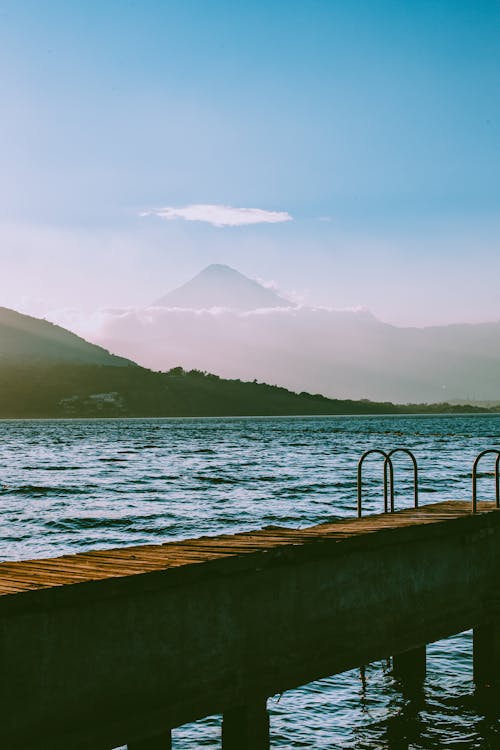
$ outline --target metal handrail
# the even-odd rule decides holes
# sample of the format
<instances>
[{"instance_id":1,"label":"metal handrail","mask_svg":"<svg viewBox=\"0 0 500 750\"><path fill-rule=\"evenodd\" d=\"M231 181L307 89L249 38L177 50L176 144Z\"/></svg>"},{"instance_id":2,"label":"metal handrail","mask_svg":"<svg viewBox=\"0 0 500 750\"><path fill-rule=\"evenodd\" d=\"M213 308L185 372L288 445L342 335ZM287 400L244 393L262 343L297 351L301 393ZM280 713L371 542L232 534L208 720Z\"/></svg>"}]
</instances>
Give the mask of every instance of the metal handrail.
<instances>
[{"instance_id":1,"label":"metal handrail","mask_svg":"<svg viewBox=\"0 0 500 750\"><path fill-rule=\"evenodd\" d=\"M419 501L418 478L418 465L415 456L411 450L401 447L397 447L388 452L384 467L384 471L387 472L387 461L396 453L400 452L404 453L410 457L413 464L414 486L414 507L418 508ZM391 507L390 512L394 512L394 491L391 497Z\"/></svg>"},{"instance_id":2,"label":"metal handrail","mask_svg":"<svg viewBox=\"0 0 500 750\"><path fill-rule=\"evenodd\" d=\"M496 449L487 449L478 454L473 464L472 473L472 513L477 513L477 469L480 459L487 454L496 454L497 456L495 463L495 480L496 502L496 508L500 508L500 450Z\"/></svg>"},{"instance_id":3,"label":"metal handrail","mask_svg":"<svg viewBox=\"0 0 500 750\"><path fill-rule=\"evenodd\" d=\"M372 454L378 454L384 457L384 467L383 471L384 489L384 512L388 513L388 487L387 466L389 466L390 503L392 509L394 506L394 478L393 465L390 456L384 451L380 449L370 449L364 453L358 461L357 474L357 515L359 519L362 515L362 466L367 457Z\"/></svg>"}]
</instances>

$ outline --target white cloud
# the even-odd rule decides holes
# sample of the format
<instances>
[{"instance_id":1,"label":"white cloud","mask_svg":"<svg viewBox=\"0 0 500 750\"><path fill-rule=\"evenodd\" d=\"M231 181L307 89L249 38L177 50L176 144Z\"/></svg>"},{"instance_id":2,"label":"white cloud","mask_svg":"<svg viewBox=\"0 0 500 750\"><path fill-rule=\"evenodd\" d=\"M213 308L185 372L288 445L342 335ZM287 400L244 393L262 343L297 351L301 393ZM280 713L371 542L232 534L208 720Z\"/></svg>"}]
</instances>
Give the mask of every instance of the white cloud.
<instances>
[{"instance_id":1,"label":"white cloud","mask_svg":"<svg viewBox=\"0 0 500 750\"><path fill-rule=\"evenodd\" d=\"M199 221L209 223L216 227L239 226L263 223L280 223L294 220L288 212L282 211L272 211L256 208L240 208L224 205L202 204L193 204L182 207L169 206L142 213L141 216L155 215L167 220L182 219L189 221Z\"/></svg>"}]
</instances>

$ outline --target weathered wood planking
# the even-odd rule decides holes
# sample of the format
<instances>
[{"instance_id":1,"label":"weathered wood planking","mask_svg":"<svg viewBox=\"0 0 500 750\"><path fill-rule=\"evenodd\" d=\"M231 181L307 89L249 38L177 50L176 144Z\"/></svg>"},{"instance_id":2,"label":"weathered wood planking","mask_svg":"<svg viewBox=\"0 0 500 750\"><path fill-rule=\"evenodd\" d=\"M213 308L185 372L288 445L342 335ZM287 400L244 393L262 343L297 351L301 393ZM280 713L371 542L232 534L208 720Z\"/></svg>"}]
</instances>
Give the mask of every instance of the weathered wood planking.
<instances>
[{"instance_id":1,"label":"weathered wood planking","mask_svg":"<svg viewBox=\"0 0 500 750\"><path fill-rule=\"evenodd\" d=\"M169 542L159 545L147 545L86 552L54 558L0 563L0 597L31 590L64 586L162 571L175 567L198 564L231 557L272 550L282 546L315 544L320 541L344 541L349 538L416 525L440 523L470 515L470 502L452 501L403 510L394 514L384 514L355 519L341 519L305 529L274 527L254 531ZM480 503L478 507L480 514L495 509L491 503Z\"/></svg>"}]
</instances>

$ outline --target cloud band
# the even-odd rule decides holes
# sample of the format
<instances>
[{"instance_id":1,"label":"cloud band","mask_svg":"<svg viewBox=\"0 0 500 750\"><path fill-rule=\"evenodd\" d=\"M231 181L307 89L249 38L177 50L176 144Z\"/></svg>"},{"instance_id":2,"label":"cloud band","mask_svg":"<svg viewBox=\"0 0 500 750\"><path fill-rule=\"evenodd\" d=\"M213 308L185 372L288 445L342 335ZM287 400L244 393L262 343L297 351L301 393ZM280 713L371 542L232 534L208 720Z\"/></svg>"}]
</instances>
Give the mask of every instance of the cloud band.
<instances>
[{"instance_id":1,"label":"cloud band","mask_svg":"<svg viewBox=\"0 0 500 750\"><path fill-rule=\"evenodd\" d=\"M142 216L154 215L166 220L182 219L188 221L206 222L216 227L239 226L267 223L280 223L290 221L294 218L286 211L272 211L256 208L238 208L226 205L206 204L192 204L184 207L168 206L142 213Z\"/></svg>"}]
</instances>

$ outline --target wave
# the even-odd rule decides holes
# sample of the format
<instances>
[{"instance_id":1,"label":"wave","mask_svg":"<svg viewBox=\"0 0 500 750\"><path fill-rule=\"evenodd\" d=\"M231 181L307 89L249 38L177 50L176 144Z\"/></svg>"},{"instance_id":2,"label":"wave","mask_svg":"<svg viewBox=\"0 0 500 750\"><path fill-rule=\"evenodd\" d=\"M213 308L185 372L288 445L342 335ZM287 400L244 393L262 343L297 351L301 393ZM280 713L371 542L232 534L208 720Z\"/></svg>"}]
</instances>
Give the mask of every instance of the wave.
<instances>
[{"instance_id":1,"label":"wave","mask_svg":"<svg viewBox=\"0 0 500 750\"><path fill-rule=\"evenodd\" d=\"M201 475L195 475L195 479L199 481L206 482L212 484L237 484L241 482L241 479L236 479L228 477L213 477Z\"/></svg>"},{"instance_id":2,"label":"wave","mask_svg":"<svg viewBox=\"0 0 500 750\"><path fill-rule=\"evenodd\" d=\"M44 526L49 529L66 530L73 530L120 527L129 527L141 519L135 516L131 517L124 516L120 517L109 517L103 518L87 517L62 518L55 520L45 521Z\"/></svg>"},{"instance_id":3,"label":"wave","mask_svg":"<svg viewBox=\"0 0 500 750\"><path fill-rule=\"evenodd\" d=\"M94 484L87 484L76 487L68 487L40 485L32 485L6 486L0 487L0 494L5 495L31 495L35 496L52 494L55 495L80 495L85 494L85 490L94 489L98 486Z\"/></svg>"},{"instance_id":4,"label":"wave","mask_svg":"<svg viewBox=\"0 0 500 750\"><path fill-rule=\"evenodd\" d=\"M27 466L21 467L21 470L26 471L55 471L53 472L62 471L70 471L83 470L87 467L81 466L47 466L39 465L37 466Z\"/></svg>"}]
</instances>

